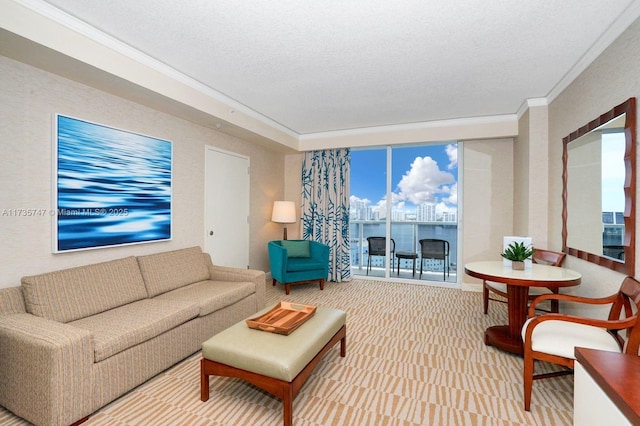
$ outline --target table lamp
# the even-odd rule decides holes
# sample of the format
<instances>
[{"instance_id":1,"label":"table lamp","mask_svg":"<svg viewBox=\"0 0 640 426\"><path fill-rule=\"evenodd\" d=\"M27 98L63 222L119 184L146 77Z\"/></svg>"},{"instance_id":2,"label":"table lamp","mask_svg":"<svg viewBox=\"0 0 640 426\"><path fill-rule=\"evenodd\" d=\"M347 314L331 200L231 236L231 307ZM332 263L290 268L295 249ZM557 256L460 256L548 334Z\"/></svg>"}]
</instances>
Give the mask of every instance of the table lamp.
<instances>
[{"instance_id":1,"label":"table lamp","mask_svg":"<svg viewBox=\"0 0 640 426\"><path fill-rule=\"evenodd\" d=\"M283 239L287 241L287 229L286 224L296 222L296 214L295 205L293 201L275 201L273 206L272 217L271 221L284 224L284 230Z\"/></svg>"}]
</instances>

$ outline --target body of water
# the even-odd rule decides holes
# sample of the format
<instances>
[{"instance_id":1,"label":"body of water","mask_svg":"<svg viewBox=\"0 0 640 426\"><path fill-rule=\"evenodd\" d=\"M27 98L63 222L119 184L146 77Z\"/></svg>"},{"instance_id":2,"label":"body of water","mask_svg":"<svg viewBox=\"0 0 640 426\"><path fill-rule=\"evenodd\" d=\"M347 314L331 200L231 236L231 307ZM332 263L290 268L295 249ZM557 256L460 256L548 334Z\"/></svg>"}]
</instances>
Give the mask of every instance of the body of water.
<instances>
[{"instance_id":1,"label":"body of water","mask_svg":"<svg viewBox=\"0 0 640 426\"><path fill-rule=\"evenodd\" d=\"M418 242L420 239L431 238L440 239L448 241L450 246L449 261L452 270L456 270L457 260L457 224L445 222L391 222L391 237L395 242L395 251L410 251L420 254L420 247ZM351 265L366 267L368 260L368 246L366 238L371 236L384 237L386 232L386 226L385 222L365 221L353 221L350 225L351 251ZM442 270L442 262L435 260L425 260L425 266L430 270ZM372 266L384 267L385 259L381 256L372 256L371 261ZM400 268L411 268L411 260L401 260Z\"/></svg>"}]
</instances>

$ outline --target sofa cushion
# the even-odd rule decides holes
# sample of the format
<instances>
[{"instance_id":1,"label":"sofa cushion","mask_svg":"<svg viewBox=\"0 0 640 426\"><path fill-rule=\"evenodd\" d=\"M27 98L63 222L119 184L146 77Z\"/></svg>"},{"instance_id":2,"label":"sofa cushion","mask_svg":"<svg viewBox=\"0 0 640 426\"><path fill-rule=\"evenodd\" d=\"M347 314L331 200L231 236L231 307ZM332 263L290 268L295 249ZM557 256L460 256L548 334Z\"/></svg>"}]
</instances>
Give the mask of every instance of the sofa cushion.
<instances>
[{"instance_id":1,"label":"sofa cushion","mask_svg":"<svg viewBox=\"0 0 640 426\"><path fill-rule=\"evenodd\" d=\"M215 281L208 280L186 286L158 296L155 298L170 300L189 302L198 304L200 310L199 315L204 316L233 304L254 293L255 293L255 284L251 282L237 282Z\"/></svg>"},{"instance_id":2,"label":"sofa cushion","mask_svg":"<svg viewBox=\"0 0 640 426\"><path fill-rule=\"evenodd\" d=\"M196 304L170 300L144 299L104 312L69 323L69 324L92 332L93 338L95 362L99 362L131 347L149 340L198 316L199 308Z\"/></svg>"},{"instance_id":3,"label":"sofa cushion","mask_svg":"<svg viewBox=\"0 0 640 426\"><path fill-rule=\"evenodd\" d=\"M311 258L289 258L287 262L287 272L305 271L317 269L323 269L323 263L318 261Z\"/></svg>"},{"instance_id":4,"label":"sofa cushion","mask_svg":"<svg viewBox=\"0 0 640 426\"><path fill-rule=\"evenodd\" d=\"M45 318L61 322L69 322L111 309L118 306L136 301L147 297L147 292L135 256L121 259L99 263L21 278L26 308L29 313Z\"/></svg>"},{"instance_id":5,"label":"sofa cushion","mask_svg":"<svg viewBox=\"0 0 640 426\"><path fill-rule=\"evenodd\" d=\"M186 285L210 279L208 267L203 253L200 247L193 247L191 248L183 249L138 257L137 260L150 298Z\"/></svg>"},{"instance_id":6,"label":"sofa cushion","mask_svg":"<svg viewBox=\"0 0 640 426\"><path fill-rule=\"evenodd\" d=\"M310 257L310 250L309 241L303 240L282 240L281 244L287 251L287 257L291 258L304 257Z\"/></svg>"}]
</instances>

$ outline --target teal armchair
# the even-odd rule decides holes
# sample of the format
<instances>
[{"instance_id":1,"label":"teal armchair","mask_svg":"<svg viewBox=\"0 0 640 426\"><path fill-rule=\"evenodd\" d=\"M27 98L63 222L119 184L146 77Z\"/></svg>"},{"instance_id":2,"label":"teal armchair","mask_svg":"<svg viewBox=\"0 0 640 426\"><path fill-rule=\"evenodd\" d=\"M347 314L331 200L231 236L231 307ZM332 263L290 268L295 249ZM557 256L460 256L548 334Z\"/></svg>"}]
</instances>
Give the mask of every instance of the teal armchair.
<instances>
[{"instance_id":1,"label":"teal armchair","mask_svg":"<svg viewBox=\"0 0 640 426\"><path fill-rule=\"evenodd\" d=\"M277 240L268 243L268 248L271 271L274 287L277 281L285 286L285 293L289 295L291 285L303 284L318 281L320 285L320 289L323 290L325 281L328 277L329 255L329 246L318 242L303 240Z\"/></svg>"}]
</instances>

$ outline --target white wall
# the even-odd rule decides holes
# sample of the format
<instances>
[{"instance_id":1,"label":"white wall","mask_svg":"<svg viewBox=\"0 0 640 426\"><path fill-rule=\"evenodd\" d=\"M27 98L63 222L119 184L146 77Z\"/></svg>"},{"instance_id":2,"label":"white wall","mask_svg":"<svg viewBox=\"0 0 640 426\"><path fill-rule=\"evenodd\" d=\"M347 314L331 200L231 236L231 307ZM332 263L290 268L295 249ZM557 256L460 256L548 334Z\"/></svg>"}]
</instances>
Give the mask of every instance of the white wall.
<instances>
[{"instance_id":1,"label":"white wall","mask_svg":"<svg viewBox=\"0 0 640 426\"><path fill-rule=\"evenodd\" d=\"M485 260L500 260L503 243L503 236L512 234L514 213L513 192L514 188L513 153L513 139L498 139L496 140L477 140L464 142L463 197L463 213L462 218L463 234L462 238L463 256L461 266L469 262ZM479 284L481 281L465 275L462 281ZM460 266L459 273L464 270Z\"/></svg>"},{"instance_id":2,"label":"white wall","mask_svg":"<svg viewBox=\"0 0 640 426\"><path fill-rule=\"evenodd\" d=\"M137 104L74 82L0 55L0 138L3 153L0 157L0 233L3 241L0 247L0 288L20 285L21 276L133 255L144 254L204 244L204 145L210 145L249 156L251 160L251 234L250 267L269 271L265 242L279 237L281 229L270 221L272 200L282 194L284 177L283 154ZM52 229L50 216L34 217L10 216L10 209L50 209L52 181L52 118L55 112L172 141L174 150L173 201L173 240L168 242L152 243L52 255Z\"/></svg>"},{"instance_id":3,"label":"white wall","mask_svg":"<svg viewBox=\"0 0 640 426\"><path fill-rule=\"evenodd\" d=\"M549 186L548 165L549 159L548 144L548 105L534 105L530 104L528 109L522 116L519 123L519 133L514 146L514 224L513 235L531 236L535 247L554 249L549 246L548 236ZM554 247L559 251L562 247Z\"/></svg>"},{"instance_id":4,"label":"white wall","mask_svg":"<svg viewBox=\"0 0 640 426\"><path fill-rule=\"evenodd\" d=\"M549 105L549 146L550 210L554 214L550 214L549 238L554 247L560 247L562 227L561 215L562 207L562 138L630 97L640 97L640 21L636 21L610 46L570 85ZM582 285L566 291L595 297L610 294L618 290L624 275L568 255L565 263L566 267L579 271L583 274ZM636 258L640 260L638 253L638 245L636 242ZM636 194L637 202L640 197Z\"/></svg>"}]
</instances>

